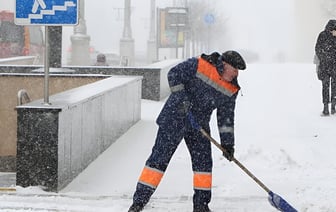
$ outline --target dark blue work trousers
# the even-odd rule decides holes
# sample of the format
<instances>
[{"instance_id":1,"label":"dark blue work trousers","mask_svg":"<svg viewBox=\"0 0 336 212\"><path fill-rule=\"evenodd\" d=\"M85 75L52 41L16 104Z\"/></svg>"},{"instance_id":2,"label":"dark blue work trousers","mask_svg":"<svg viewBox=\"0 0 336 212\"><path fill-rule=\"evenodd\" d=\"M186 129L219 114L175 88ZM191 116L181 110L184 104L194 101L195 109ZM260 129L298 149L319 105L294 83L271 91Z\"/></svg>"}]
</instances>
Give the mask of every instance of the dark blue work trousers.
<instances>
[{"instance_id":1,"label":"dark blue work trousers","mask_svg":"<svg viewBox=\"0 0 336 212\"><path fill-rule=\"evenodd\" d=\"M165 127L159 127L155 143L152 149L151 155L149 157L146 162L146 166L160 170L164 173L173 155L183 138L184 138L187 147L191 156L192 166L192 170L195 172L206 172L211 173L213 164L212 160L211 147L211 142L198 131L191 128L190 124L186 123L184 128L178 128L173 126ZM134 203L144 205L148 202L155 189L140 183L138 183L133 199ZM193 201L194 205L200 205L208 204L211 199L211 190L204 190L194 189ZM204 130L209 132L209 128ZM176 186L178 186L177 182Z\"/></svg>"}]
</instances>

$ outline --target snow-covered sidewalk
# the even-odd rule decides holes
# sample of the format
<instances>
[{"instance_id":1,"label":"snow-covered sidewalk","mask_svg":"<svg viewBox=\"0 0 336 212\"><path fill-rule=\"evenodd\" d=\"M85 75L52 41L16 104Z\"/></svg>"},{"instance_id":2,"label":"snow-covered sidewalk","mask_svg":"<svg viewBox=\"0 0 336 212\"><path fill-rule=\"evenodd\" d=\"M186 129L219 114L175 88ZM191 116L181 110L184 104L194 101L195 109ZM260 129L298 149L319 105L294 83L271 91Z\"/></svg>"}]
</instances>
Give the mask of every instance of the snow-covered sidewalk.
<instances>
[{"instance_id":1,"label":"snow-covered sidewalk","mask_svg":"<svg viewBox=\"0 0 336 212\"><path fill-rule=\"evenodd\" d=\"M241 94L238 98L236 112L236 158L273 191L280 195L300 212L323 212L336 211L336 166L334 162L336 130L336 116L322 117L319 114L322 108L320 83L315 76L315 68L313 64L279 64L260 65L254 64L248 66L248 70L240 73ZM17 188L17 192L0 193L0 211L73 211L114 212L127 211L140 173L153 145L157 128L155 120L164 102L142 100L142 119L100 156L70 184L58 194L44 192L38 188ZM267 202L267 194L248 176L233 163L228 162L214 146L213 149L214 166L213 175L213 197L210 207L213 211L242 212L253 212L278 211ZM192 212L192 174L189 154L183 141L174 156L158 189L144 211L160 212L173 211ZM211 123L213 137L218 140L215 115Z\"/></svg>"}]
</instances>

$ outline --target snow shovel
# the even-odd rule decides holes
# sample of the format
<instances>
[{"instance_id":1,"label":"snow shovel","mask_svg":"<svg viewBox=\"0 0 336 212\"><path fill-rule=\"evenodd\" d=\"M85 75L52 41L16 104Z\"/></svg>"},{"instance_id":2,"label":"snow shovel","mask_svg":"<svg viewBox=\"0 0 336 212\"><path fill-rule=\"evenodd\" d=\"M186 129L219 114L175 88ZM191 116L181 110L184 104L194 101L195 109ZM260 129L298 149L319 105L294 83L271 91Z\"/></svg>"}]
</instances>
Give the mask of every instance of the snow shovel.
<instances>
[{"instance_id":1,"label":"snow shovel","mask_svg":"<svg viewBox=\"0 0 336 212\"><path fill-rule=\"evenodd\" d=\"M298 211L294 208L286 201L280 196L274 193L265 185L255 176L242 164L236 159L237 158L232 157L232 161L237 165L248 175L261 187L268 193L268 200L272 206L279 210L279 211L286 212L296 212ZM203 129L201 127L195 120L190 111L188 114L188 118L193 128L200 131L206 138L223 152L223 154L227 154L227 151L213 138Z\"/></svg>"}]
</instances>

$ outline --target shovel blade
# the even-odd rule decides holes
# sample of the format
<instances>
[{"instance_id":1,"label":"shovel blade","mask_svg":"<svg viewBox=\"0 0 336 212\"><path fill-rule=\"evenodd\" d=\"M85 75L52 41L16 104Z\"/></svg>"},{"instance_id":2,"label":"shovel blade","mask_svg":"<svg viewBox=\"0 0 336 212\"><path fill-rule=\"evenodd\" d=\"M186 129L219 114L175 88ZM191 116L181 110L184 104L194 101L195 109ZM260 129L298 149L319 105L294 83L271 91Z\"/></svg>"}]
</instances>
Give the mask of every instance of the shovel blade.
<instances>
[{"instance_id":1,"label":"shovel blade","mask_svg":"<svg viewBox=\"0 0 336 212\"><path fill-rule=\"evenodd\" d=\"M280 196L276 194L271 191L269 193L268 199L271 205L278 209L279 211L286 212L296 212L298 211L294 208L286 201Z\"/></svg>"}]
</instances>

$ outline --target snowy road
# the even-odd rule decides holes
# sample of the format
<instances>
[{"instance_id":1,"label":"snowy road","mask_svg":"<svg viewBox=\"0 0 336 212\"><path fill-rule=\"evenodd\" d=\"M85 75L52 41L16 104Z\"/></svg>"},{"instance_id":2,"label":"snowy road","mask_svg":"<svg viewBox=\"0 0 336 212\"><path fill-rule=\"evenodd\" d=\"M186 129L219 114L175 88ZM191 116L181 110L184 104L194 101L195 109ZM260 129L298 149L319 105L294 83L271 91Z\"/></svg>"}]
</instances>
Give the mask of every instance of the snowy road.
<instances>
[{"instance_id":1,"label":"snowy road","mask_svg":"<svg viewBox=\"0 0 336 212\"><path fill-rule=\"evenodd\" d=\"M324 117L319 116L322 109L320 83L315 76L315 66L311 64L271 64L265 65L251 64L247 71L240 73L240 83L242 91L237 100L235 133L236 131L236 158L273 191L281 196L301 212L336 212L336 166L334 162L336 153L335 143L336 133L336 116ZM155 120L164 102L142 100L142 119L100 156L72 182L58 194L44 192L37 188L20 188L10 194L0 193L0 211L49 211L114 212L127 211L140 172L151 150L155 137L157 128ZM252 180L234 164L225 160L217 149L213 147L214 168L213 173L213 198L209 207L215 212L273 212L277 211L267 202L267 194ZM165 212L170 211L187 212L192 210L192 174L189 154L183 141L173 157L159 187L143 212ZM215 118L211 122L213 138L218 139Z\"/></svg>"},{"instance_id":2,"label":"snowy road","mask_svg":"<svg viewBox=\"0 0 336 212\"><path fill-rule=\"evenodd\" d=\"M11 193L4 194L0 196L0 203L1 201L0 211L4 211L8 212L15 211L44 211L48 212L53 211L82 212L101 211L101 212L110 211L112 207L114 211L124 211L128 207L131 200L131 196L102 196L67 194L68 195L45 193L38 192L36 193L17 194ZM250 197L238 197L234 198L222 197L216 197L212 200L216 206L211 209L215 212L217 211L238 212L247 212L249 211L262 212L264 207L268 207L268 203L265 197ZM154 212L159 211L173 211L178 212L185 211L187 207L191 208L187 211L191 211L192 205L191 206L192 198L189 196L181 196L179 197L153 197L152 201L145 209L145 211L150 211ZM246 202L242 208L241 204L242 202ZM172 207L168 209L171 205Z\"/></svg>"}]
</instances>

